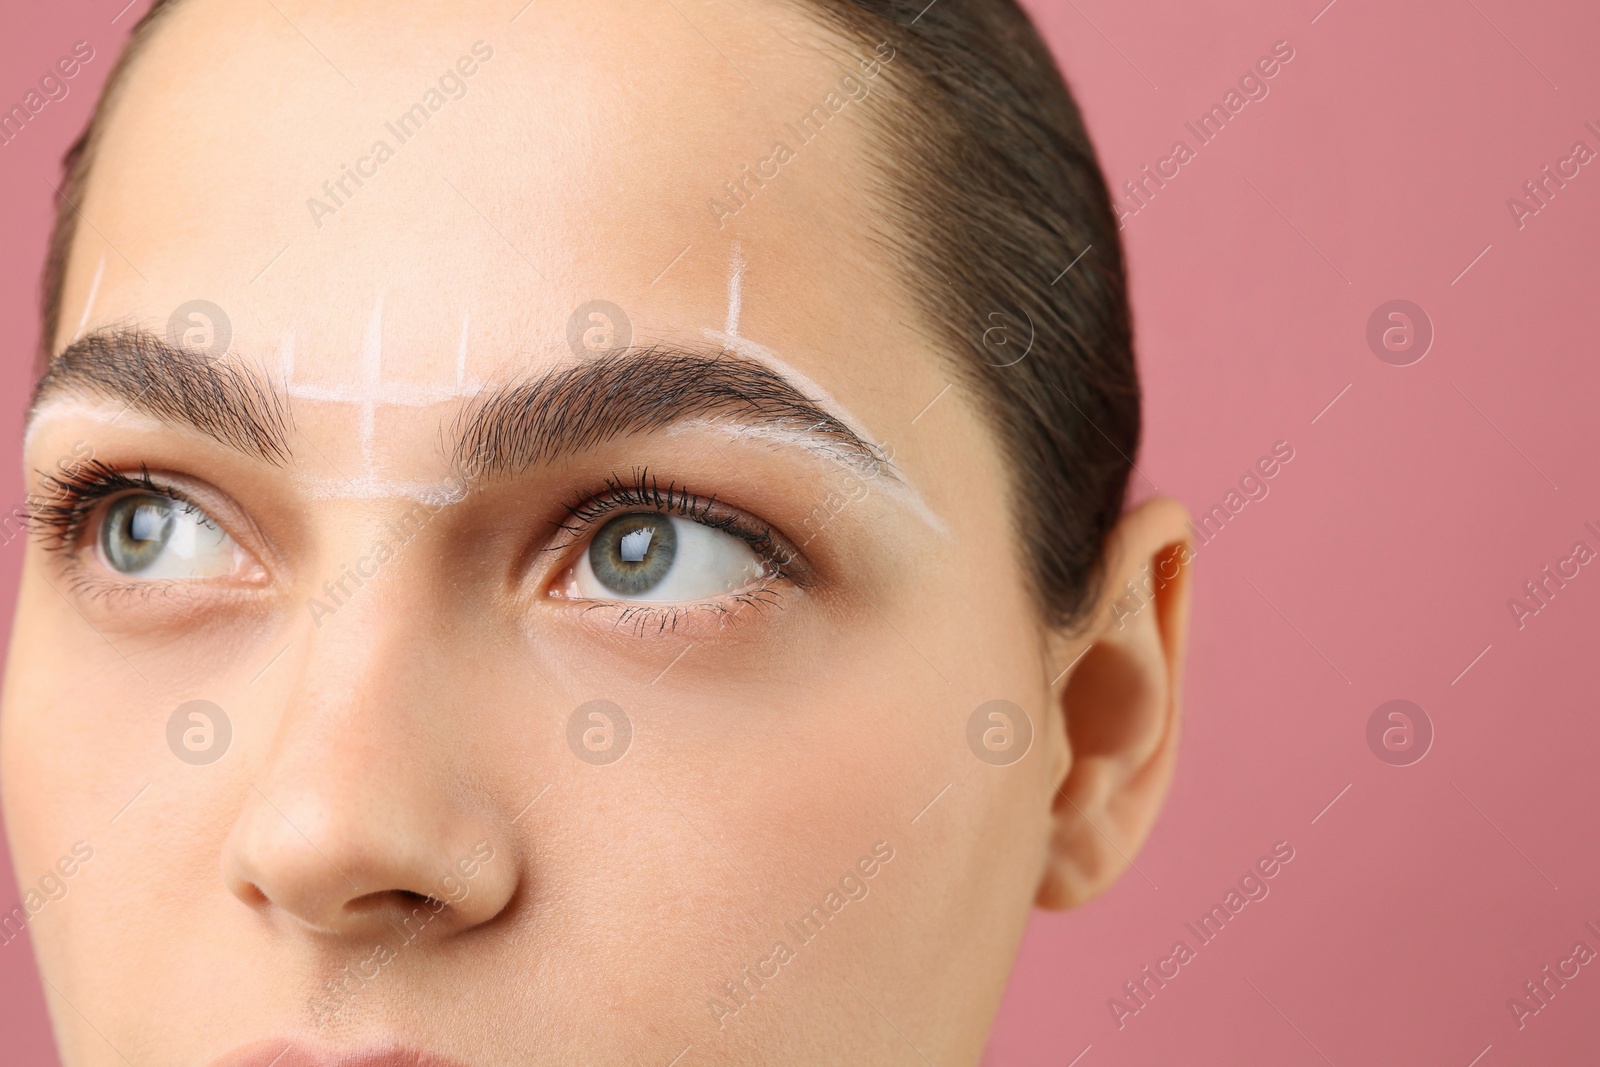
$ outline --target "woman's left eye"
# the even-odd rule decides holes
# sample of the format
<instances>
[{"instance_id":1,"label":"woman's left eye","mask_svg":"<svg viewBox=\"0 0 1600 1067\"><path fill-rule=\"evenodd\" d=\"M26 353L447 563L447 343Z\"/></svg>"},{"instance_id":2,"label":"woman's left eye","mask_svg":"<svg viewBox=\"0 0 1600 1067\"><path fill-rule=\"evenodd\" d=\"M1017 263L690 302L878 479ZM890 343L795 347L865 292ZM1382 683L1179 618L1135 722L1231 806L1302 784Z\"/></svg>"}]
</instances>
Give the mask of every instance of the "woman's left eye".
<instances>
[{"instance_id":1,"label":"woman's left eye","mask_svg":"<svg viewBox=\"0 0 1600 1067\"><path fill-rule=\"evenodd\" d=\"M569 594L582 599L621 600L649 603L670 603L700 600L740 592L769 576L771 568L750 545L737 537L696 521L654 512L633 512L610 519L599 529L573 568Z\"/></svg>"},{"instance_id":2,"label":"woman's left eye","mask_svg":"<svg viewBox=\"0 0 1600 1067\"><path fill-rule=\"evenodd\" d=\"M98 541L101 558L109 568L120 574L143 579L174 580L225 577L236 574L243 554L231 537L209 516L193 506L156 493L138 493L115 498L106 507L99 524Z\"/></svg>"}]
</instances>

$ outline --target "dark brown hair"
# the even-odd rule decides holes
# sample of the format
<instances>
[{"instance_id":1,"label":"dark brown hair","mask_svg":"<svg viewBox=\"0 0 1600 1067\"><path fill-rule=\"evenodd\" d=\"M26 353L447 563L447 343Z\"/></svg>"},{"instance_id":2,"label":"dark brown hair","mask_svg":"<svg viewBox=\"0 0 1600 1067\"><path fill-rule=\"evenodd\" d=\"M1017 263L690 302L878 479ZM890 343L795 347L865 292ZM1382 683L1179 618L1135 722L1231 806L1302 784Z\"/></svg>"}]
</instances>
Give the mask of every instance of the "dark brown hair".
<instances>
[{"instance_id":1,"label":"dark brown hair","mask_svg":"<svg viewBox=\"0 0 1600 1067\"><path fill-rule=\"evenodd\" d=\"M892 106L877 113L880 187L865 191L881 208L875 239L892 259L952 359L953 371L990 420L1011 469L1012 522L1042 617L1058 626L1077 620L1097 595L1105 541L1121 513L1142 423L1119 231L1095 152L1063 77L1026 14L1009 0L802 0L843 41L868 51L887 41L895 57L882 71ZM41 371L51 358L67 258L97 141L125 72L177 0L155 0L114 68L88 127L67 153L43 287Z\"/></svg>"},{"instance_id":2,"label":"dark brown hair","mask_svg":"<svg viewBox=\"0 0 1600 1067\"><path fill-rule=\"evenodd\" d=\"M878 235L954 359L953 370L986 410L1012 471L1013 522L1043 616L1057 625L1077 619L1098 591L1104 544L1121 513L1142 424L1119 228L1092 144L1062 74L1026 14L1011 0L806 0L844 38L867 50L886 40L896 51L882 78L897 99L880 115L886 217Z\"/></svg>"}]
</instances>

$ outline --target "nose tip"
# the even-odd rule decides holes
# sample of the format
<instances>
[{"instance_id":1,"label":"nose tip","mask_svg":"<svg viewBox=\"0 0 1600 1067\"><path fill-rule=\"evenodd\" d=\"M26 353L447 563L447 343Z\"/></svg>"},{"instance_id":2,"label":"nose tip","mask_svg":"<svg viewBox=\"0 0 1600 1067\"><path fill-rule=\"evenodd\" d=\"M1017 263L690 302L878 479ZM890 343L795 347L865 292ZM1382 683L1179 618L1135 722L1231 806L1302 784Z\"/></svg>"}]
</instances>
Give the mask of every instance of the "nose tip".
<instances>
[{"instance_id":1,"label":"nose tip","mask_svg":"<svg viewBox=\"0 0 1600 1067\"><path fill-rule=\"evenodd\" d=\"M263 913L285 915L309 930L332 935L365 935L376 929L398 929L413 939L425 926L436 935L457 933L491 920L505 908L515 888L514 864L486 830L464 819L450 820L427 832L395 813L346 808L346 814L312 796L275 800L253 784L249 799L231 831L224 855L224 879L236 899Z\"/></svg>"}]
</instances>

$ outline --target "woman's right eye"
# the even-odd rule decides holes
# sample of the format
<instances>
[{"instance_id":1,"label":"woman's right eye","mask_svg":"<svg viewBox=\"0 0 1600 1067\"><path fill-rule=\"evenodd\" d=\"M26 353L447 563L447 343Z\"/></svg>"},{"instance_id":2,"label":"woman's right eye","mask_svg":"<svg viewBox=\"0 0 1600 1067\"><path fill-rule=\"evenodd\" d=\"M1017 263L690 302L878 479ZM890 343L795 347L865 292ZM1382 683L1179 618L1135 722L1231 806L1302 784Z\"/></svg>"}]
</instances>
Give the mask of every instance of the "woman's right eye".
<instances>
[{"instance_id":1,"label":"woman's right eye","mask_svg":"<svg viewBox=\"0 0 1600 1067\"><path fill-rule=\"evenodd\" d=\"M212 518L192 505L156 493L138 493L115 498L105 508L99 526L98 543L102 559L111 570L131 577L159 580L179 580L227 577L239 571L244 552Z\"/></svg>"}]
</instances>

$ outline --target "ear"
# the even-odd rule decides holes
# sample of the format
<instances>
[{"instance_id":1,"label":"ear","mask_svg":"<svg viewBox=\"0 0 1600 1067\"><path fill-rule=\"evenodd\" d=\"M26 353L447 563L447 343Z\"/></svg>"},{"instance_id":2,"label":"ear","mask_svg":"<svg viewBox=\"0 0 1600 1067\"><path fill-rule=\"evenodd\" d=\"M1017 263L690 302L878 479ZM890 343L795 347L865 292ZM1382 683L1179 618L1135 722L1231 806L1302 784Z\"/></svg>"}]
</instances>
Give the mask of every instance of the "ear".
<instances>
[{"instance_id":1,"label":"ear","mask_svg":"<svg viewBox=\"0 0 1600 1067\"><path fill-rule=\"evenodd\" d=\"M1052 687L1052 705L1061 718L1048 732L1058 747L1051 810L1051 838L1036 901L1041 908L1062 909L1085 903L1113 883L1124 871L1150 831L1171 782L1179 730L1179 688L1186 643L1190 564L1193 557L1188 512L1174 500L1156 497L1127 511L1107 541L1103 588L1087 624L1053 635L1052 648L1058 668L1076 662Z\"/></svg>"}]
</instances>

